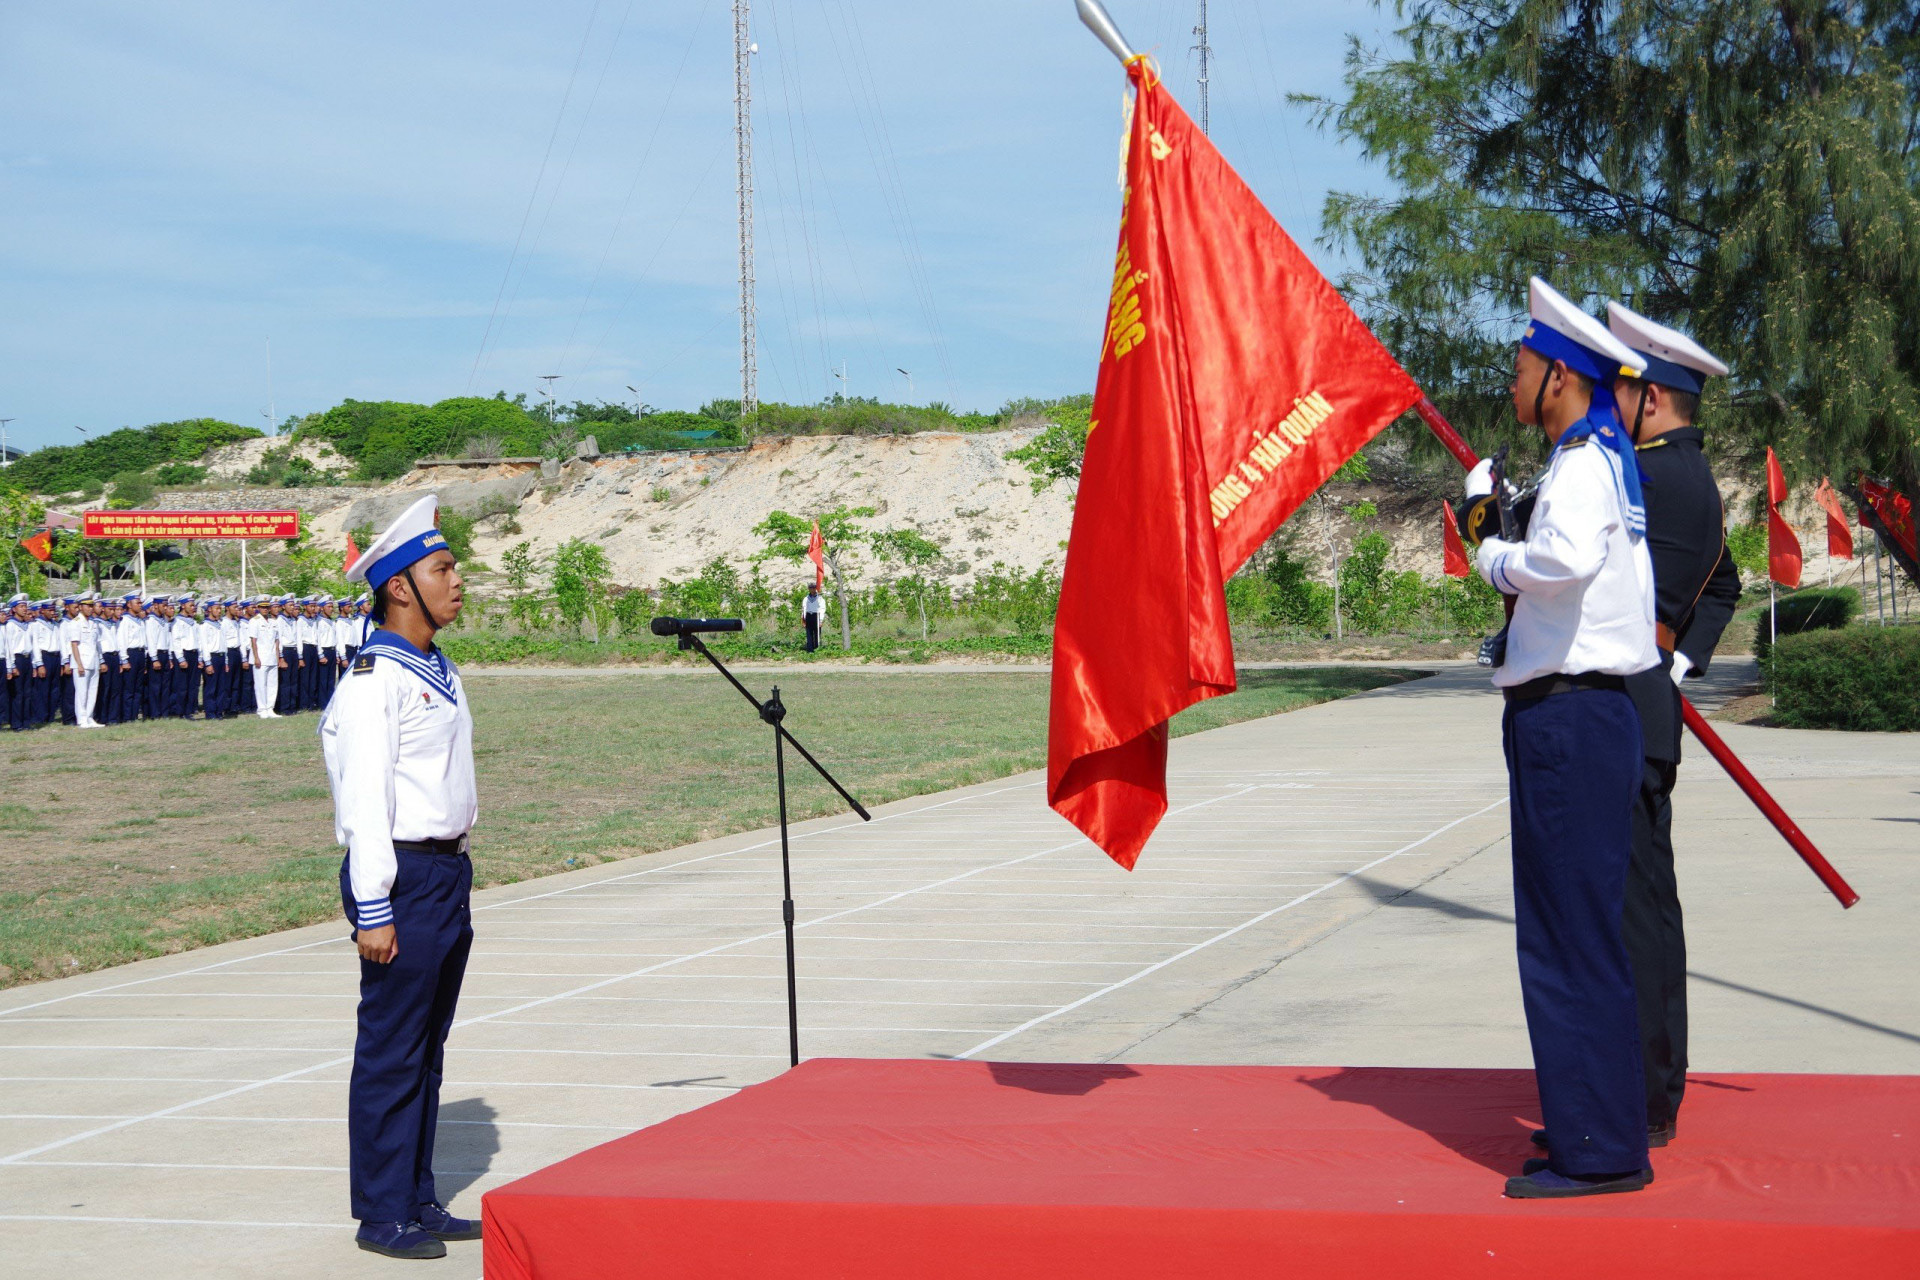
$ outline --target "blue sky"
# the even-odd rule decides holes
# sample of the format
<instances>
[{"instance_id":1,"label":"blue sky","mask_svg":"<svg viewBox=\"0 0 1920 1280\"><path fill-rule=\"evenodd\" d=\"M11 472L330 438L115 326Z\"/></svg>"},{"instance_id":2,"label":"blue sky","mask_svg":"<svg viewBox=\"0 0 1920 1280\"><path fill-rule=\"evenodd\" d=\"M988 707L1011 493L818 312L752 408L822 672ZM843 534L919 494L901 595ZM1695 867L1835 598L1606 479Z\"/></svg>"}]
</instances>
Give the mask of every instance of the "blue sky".
<instances>
[{"instance_id":1,"label":"blue sky","mask_svg":"<svg viewBox=\"0 0 1920 1280\"><path fill-rule=\"evenodd\" d=\"M354 398L414 400L536 390L554 372L559 398L618 399L680 409L738 392L730 0L261 4L65 2L0 7L0 412L17 447L76 442L87 431L207 414L259 426L270 403L280 418ZM757 0L754 10L761 398L812 402L845 384L853 394L905 399L909 369L915 398L991 410L1009 397L1090 390L1116 222L1121 71L1060 0L972 0L945 6L872 0ZM1381 179L1283 95L1338 92L1349 32L1377 43L1390 20L1363 0L1301 5L1212 0L1213 136L1270 208L1326 267L1339 263L1313 245L1325 191L1379 189ZM1115 18L1136 46L1153 50L1191 111L1193 0L1111 0Z\"/></svg>"}]
</instances>

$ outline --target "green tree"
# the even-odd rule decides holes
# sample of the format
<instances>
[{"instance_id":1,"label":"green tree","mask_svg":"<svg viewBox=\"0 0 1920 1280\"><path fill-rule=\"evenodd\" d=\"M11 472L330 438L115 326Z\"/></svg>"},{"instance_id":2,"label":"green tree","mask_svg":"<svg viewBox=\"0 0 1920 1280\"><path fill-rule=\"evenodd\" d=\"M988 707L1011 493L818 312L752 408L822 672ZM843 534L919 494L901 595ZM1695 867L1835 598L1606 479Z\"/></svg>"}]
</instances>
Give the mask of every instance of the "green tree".
<instances>
[{"instance_id":1,"label":"green tree","mask_svg":"<svg viewBox=\"0 0 1920 1280\"><path fill-rule=\"evenodd\" d=\"M502 566L512 590L517 594L523 594L529 590L535 566L530 542L522 541L505 552L502 557Z\"/></svg>"},{"instance_id":2,"label":"green tree","mask_svg":"<svg viewBox=\"0 0 1920 1280\"><path fill-rule=\"evenodd\" d=\"M885 563L899 563L909 570L901 583L913 593L919 608L923 640L928 638L928 623L926 601L929 574L942 557L942 546L911 528L901 528L874 532L869 535L868 543L877 559Z\"/></svg>"},{"instance_id":3,"label":"green tree","mask_svg":"<svg viewBox=\"0 0 1920 1280\"><path fill-rule=\"evenodd\" d=\"M552 583L556 605L562 619L577 629L583 621L591 619L594 625L593 640L600 640L611 566L603 546L577 536L562 544L555 552L552 565Z\"/></svg>"},{"instance_id":4,"label":"green tree","mask_svg":"<svg viewBox=\"0 0 1920 1280\"><path fill-rule=\"evenodd\" d=\"M1001 412L1004 418L1037 411L1050 423L1027 444L1009 451L1005 456L1012 461L1018 462L1030 473L1032 490L1036 495L1060 481L1077 481L1091 428L1092 395L1081 395L1053 401L1012 401Z\"/></svg>"},{"instance_id":5,"label":"green tree","mask_svg":"<svg viewBox=\"0 0 1920 1280\"><path fill-rule=\"evenodd\" d=\"M0 539L4 539L6 571L13 583L7 594L26 592L37 597L45 591L45 577L40 563L19 542L45 526L45 505L24 490L9 483L0 483Z\"/></svg>"},{"instance_id":6,"label":"green tree","mask_svg":"<svg viewBox=\"0 0 1920 1280\"><path fill-rule=\"evenodd\" d=\"M1334 193L1325 206L1326 241L1353 250L1361 268L1344 282L1359 311L1461 426L1512 431L1503 397L1528 274L1548 276L1573 298L1617 297L1649 316L1686 328L1730 363L1734 375L1706 406L1740 439L1765 442L1835 475L1861 464L1915 482L1920 418L1920 216L1920 29L1911 0L1687 0L1556 3L1533 0L1395 0L1403 25L1390 52L1352 45L1343 101L1322 103L1321 121L1382 165L1399 191L1389 198Z\"/></svg>"},{"instance_id":7,"label":"green tree","mask_svg":"<svg viewBox=\"0 0 1920 1280\"><path fill-rule=\"evenodd\" d=\"M845 553L864 538L857 521L875 516L875 508L842 506L810 518L791 515L777 509L751 531L763 541L763 549L754 560L779 559L797 563L805 560L814 522L821 528L827 567L832 574L842 624L843 649L851 650L851 626L848 609L848 584L852 566Z\"/></svg>"}]
</instances>

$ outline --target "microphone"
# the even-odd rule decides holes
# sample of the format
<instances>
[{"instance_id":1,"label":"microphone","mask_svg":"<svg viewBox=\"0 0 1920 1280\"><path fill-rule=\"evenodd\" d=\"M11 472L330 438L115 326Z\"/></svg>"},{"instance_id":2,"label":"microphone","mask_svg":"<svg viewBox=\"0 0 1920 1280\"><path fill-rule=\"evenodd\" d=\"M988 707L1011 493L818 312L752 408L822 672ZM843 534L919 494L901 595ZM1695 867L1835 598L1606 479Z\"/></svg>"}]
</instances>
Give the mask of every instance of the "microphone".
<instances>
[{"instance_id":1,"label":"microphone","mask_svg":"<svg viewBox=\"0 0 1920 1280\"><path fill-rule=\"evenodd\" d=\"M705 632L742 632L744 628L743 620L735 618L729 619L680 618L663 616L652 618L650 625L652 634L663 637L679 636Z\"/></svg>"}]
</instances>

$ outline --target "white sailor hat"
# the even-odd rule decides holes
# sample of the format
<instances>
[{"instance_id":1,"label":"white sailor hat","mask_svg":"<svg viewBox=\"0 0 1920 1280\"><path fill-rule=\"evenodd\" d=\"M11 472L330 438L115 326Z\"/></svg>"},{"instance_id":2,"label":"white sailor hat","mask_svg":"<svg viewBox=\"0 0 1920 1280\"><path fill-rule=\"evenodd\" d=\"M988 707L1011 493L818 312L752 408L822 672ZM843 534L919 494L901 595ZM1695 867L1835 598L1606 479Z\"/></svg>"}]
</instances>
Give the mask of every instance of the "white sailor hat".
<instances>
[{"instance_id":1,"label":"white sailor hat","mask_svg":"<svg viewBox=\"0 0 1920 1280\"><path fill-rule=\"evenodd\" d=\"M362 582L375 591L392 577L436 551L447 547L446 540L437 527L438 497L430 493L410 506L372 542L345 575L351 581Z\"/></svg>"},{"instance_id":2,"label":"white sailor hat","mask_svg":"<svg viewBox=\"0 0 1920 1280\"><path fill-rule=\"evenodd\" d=\"M1529 280L1529 324L1520 344L1552 360L1564 361L1568 367L1607 388L1617 376L1638 377L1647 367L1646 357L1633 350L1538 276Z\"/></svg>"},{"instance_id":3,"label":"white sailor hat","mask_svg":"<svg viewBox=\"0 0 1920 1280\"><path fill-rule=\"evenodd\" d=\"M1729 367L1687 335L1642 316L1617 302L1608 301L1608 330L1630 348L1646 357L1648 366L1642 376L1644 380L1699 395L1708 376L1727 376Z\"/></svg>"},{"instance_id":4,"label":"white sailor hat","mask_svg":"<svg viewBox=\"0 0 1920 1280\"><path fill-rule=\"evenodd\" d=\"M136 602L140 599L139 593L135 592L131 592L124 595L120 598L120 603L124 604Z\"/></svg>"},{"instance_id":5,"label":"white sailor hat","mask_svg":"<svg viewBox=\"0 0 1920 1280\"><path fill-rule=\"evenodd\" d=\"M170 603L170 596L163 594L160 594L149 597L148 604L163 604Z\"/></svg>"},{"instance_id":6,"label":"white sailor hat","mask_svg":"<svg viewBox=\"0 0 1920 1280\"><path fill-rule=\"evenodd\" d=\"M329 604L334 602L334 597L329 593L319 593L313 597L314 602L322 605Z\"/></svg>"},{"instance_id":7,"label":"white sailor hat","mask_svg":"<svg viewBox=\"0 0 1920 1280\"><path fill-rule=\"evenodd\" d=\"M90 590L82 593L79 597L79 602L86 603L94 602L98 598L96 592Z\"/></svg>"},{"instance_id":8,"label":"white sailor hat","mask_svg":"<svg viewBox=\"0 0 1920 1280\"><path fill-rule=\"evenodd\" d=\"M12 595L6 602L7 606L10 607L29 603L27 593L22 592Z\"/></svg>"},{"instance_id":9,"label":"white sailor hat","mask_svg":"<svg viewBox=\"0 0 1920 1280\"><path fill-rule=\"evenodd\" d=\"M69 595L61 598L60 604L64 605L74 605L81 602L81 597Z\"/></svg>"}]
</instances>

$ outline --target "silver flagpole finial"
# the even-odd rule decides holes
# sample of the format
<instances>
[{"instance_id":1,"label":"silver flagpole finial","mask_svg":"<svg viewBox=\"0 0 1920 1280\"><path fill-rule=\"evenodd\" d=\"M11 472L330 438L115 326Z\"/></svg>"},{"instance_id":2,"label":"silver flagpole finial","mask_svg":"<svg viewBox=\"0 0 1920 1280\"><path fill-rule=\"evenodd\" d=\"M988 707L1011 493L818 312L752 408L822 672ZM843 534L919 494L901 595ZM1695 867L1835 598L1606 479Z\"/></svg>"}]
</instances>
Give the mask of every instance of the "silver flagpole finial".
<instances>
[{"instance_id":1,"label":"silver flagpole finial","mask_svg":"<svg viewBox=\"0 0 1920 1280\"><path fill-rule=\"evenodd\" d=\"M1081 20L1123 64L1135 55L1119 31L1112 18L1100 0L1076 0L1076 9Z\"/></svg>"}]
</instances>

